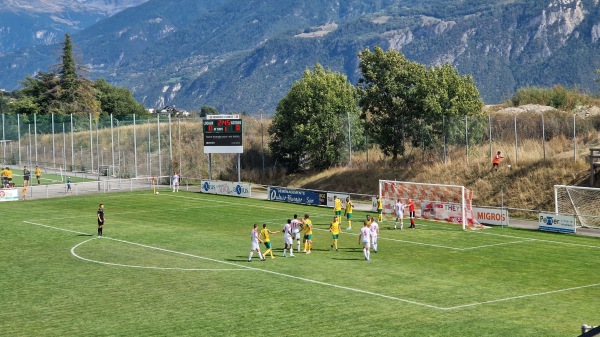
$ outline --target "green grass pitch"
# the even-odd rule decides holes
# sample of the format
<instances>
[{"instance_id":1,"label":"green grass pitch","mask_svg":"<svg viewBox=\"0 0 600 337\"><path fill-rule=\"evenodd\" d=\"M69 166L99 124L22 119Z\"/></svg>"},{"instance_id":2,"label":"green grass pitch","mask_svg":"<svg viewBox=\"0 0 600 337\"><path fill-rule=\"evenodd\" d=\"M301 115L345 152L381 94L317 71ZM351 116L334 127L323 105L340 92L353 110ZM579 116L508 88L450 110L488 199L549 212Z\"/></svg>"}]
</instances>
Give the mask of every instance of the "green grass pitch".
<instances>
[{"instance_id":1,"label":"green grass pitch","mask_svg":"<svg viewBox=\"0 0 600 337\"><path fill-rule=\"evenodd\" d=\"M372 262L365 262L356 234L366 213L356 212L352 232L340 235L340 252L330 251L331 235L326 231L334 211L325 208L183 192L154 195L149 191L0 203L0 330L4 336L339 336L573 336L578 334L582 323L598 325L600 301L600 239L505 228L496 228L475 232L464 232L456 226L419 221L417 230L392 230L393 223L383 222L378 254L372 253ZM268 223L270 230L278 230L294 214L309 213L315 225L313 254L296 253L296 258L282 258L282 233L272 235L276 259L262 262L255 256L251 263L247 262L252 224ZM105 238L96 238L96 211L99 203L104 203L106 213Z\"/></svg>"}]
</instances>

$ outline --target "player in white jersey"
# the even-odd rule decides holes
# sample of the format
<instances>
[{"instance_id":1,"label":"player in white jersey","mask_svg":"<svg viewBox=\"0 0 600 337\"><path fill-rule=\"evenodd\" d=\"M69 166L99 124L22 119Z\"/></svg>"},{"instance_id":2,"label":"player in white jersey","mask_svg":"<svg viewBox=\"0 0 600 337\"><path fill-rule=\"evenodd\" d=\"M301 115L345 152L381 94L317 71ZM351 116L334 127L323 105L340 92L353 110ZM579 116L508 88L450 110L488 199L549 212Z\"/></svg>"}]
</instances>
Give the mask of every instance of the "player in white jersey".
<instances>
[{"instance_id":1,"label":"player in white jersey","mask_svg":"<svg viewBox=\"0 0 600 337\"><path fill-rule=\"evenodd\" d=\"M367 221L365 221L364 224L363 228L361 228L359 236L359 244L362 244L363 248L363 252L365 257L365 260L370 261L370 247L371 233L369 228L367 225Z\"/></svg>"},{"instance_id":2,"label":"player in white jersey","mask_svg":"<svg viewBox=\"0 0 600 337\"><path fill-rule=\"evenodd\" d=\"M403 222L404 214L405 204L402 203L400 199L397 199L397 203L394 205L394 209L396 217L395 223L394 225L394 229L398 229L397 228L398 221L400 221L400 228L402 231L403 227Z\"/></svg>"},{"instance_id":3,"label":"player in white jersey","mask_svg":"<svg viewBox=\"0 0 600 337\"><path fill-rule=\"evenodd\" d=\"M373 218L370 226L371 236L371 241L374 252L375 253L379 252L378 251L378 247L377 240L379 236L379 226L377 222L376 222Z\"/></svg>"},{"instance_id":4,"label":"player in white jersey","mask_svg":"<svg viewBox=\"0 0 600 337\"><path fill-rule=\"evenodd\" d=\"M290 253L290 257L294 257L292 245L293 245L292 233L292 229L291 224L292 220L288 219L282 230L284 234L283 236L284 240L284 245L283 256L287 258L286 253L289 248Z\"/></svg>"},{"instance_id":5,"label":"player in white jersey","mask_svg":"<svg viewBox=\"0 0 600 337\"><path fill-rule=\"evenodd\" d=\"M299 219L298 221L297 214L294 214L293 220L290 223L292 231L292 242L294 238L295 239L297 240L297 251L300 251L301 242L300 229L301 223Z\"/></svg>"},{"instance_id":6,"label":"player in white jersey","mask_svg":"<svg viewBox=\"0 0 600 337\"><path fill-rule=\"evenodd\" d=\"M178 173L176 172L175 172L172 178L172 186L173 192L177 192L179 191L179 187L180 177Z\"/></svg>"},{"instance_id":7,"label":"player in white jersey","mask_svg":"<svg viewBox=\"0 0 600 337\"><path fill-rule=\"evenodd\" d=\"M254 251L258 251L258 255L261 260L261 261L265 261L265 258L261 255L259 244L262 242L259 237L258 226L257 224L254 224L253 230L251 232L251 250L249 254L248 262L251 262Z\"/></svg>"}]
</instances>

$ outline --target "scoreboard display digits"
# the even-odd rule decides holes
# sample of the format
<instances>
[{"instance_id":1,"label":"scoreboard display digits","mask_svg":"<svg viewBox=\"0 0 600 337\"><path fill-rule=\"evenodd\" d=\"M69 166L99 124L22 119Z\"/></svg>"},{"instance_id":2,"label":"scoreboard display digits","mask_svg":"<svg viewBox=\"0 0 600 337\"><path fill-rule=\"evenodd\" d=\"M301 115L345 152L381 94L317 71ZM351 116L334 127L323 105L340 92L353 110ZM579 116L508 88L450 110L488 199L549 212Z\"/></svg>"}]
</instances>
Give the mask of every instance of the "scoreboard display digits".
<instances>
[{"instance_id":1,"label":"scoreboard display digits","mask_svg":"<svg viewBox=\"0 0 600 337\"><path fill-rule=\"evenodd\" d=\"M242 119L213 119L211 120L204 120L204 133L242 133Z\"/></svg>"}]
</instances>

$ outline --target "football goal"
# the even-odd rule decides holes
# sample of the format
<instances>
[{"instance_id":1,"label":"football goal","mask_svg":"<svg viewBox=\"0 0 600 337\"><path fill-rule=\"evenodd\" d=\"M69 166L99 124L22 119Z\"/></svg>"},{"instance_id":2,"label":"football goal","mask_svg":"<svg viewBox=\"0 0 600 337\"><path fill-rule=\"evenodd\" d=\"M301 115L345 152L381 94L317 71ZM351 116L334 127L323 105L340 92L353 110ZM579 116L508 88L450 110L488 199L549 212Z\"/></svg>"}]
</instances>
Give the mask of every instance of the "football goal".
<instances>
[{"instance_id":1,"label":"football goal","mask_svg":"<svg viewBox=\"0 0 600 337\"><path fill-rule=\"evenodd\" d=\"M600 228L600 188L593 188L559 185L554 185L555 208L555 212L565 214L575 215L579 223L582 227L593 228Z\"/></svg>"},{"instance_id":2,"label":"football goal","mask_svg":"<svg viewBox=\"0 0 600 337\"><path fill-rule=\"evenodd\" d=\"M379 180L379 193L383 202L383 212L387 217L394 216L394 206L399 198L404 204L408 204L408 199L412 199L415 204L415 210L417 218L460 224L464 230L481 229L485 227L478 223L473 214L472 205L473 192L463 186L419 183L384 180ZM404 213L408 213L408 208L407 206Z\"/></svg>"}]
</instances>

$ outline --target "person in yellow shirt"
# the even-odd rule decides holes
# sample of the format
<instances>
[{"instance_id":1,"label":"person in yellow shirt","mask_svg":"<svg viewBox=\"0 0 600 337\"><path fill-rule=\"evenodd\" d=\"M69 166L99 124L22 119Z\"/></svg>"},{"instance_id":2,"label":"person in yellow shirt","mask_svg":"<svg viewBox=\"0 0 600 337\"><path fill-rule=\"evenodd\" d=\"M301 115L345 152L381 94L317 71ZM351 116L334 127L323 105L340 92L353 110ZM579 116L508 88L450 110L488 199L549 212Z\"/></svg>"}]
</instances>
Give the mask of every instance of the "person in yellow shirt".
<instances>
[{"instance_id":1,"label":"person in yellow shirt","mask_svg":"<svg viewBox=\"0 0 600 337\"><path fill-rule=\"evenodd\" d=\"M276 258L273 255L272 251L270 238L270 234L274 234L279 232L277 231L273 232L268 229L266 224L263 224L263 228L261 231L260 235L260 239L263 243L267 249L263 254L264 258L265 257L270 253L272 259Z\"/></svg>"},{"instance_id":2,"label":"person in yellow shirt","mask_svg":"<svg viewBox=\"0 0 600 337\"><path fill-rule=\"evenodd\" d=\"M339 235L341 232L341 228L340 222L339 222L337 217L334 217L333 220L330 225L329 231L330 231L332 235L333 243L331 246L331 250L335 250L338 251L338 243Z\"/></svg>"},{"instance_id":3,"label":"person in yellow shirt","mask_svg":"<svg viewBox=\"0 0 600 337\"><path fill-rule=\"evenodd\" d=\"M35 173L38 185L40 185L40 181L42 173L40 168L37 166L36 165Z\"/></svg>"},{"instance_id":4,"label":"person in yellow shirt","mask_svg":"<svg viewBox=\"0 0 600 337\"><path fill-rule=\"evenodd\" d=\"M336 216L338 220L336 221L341 222L341 210L342 208L341 201L335 194L334 196L334 208L335 216Z\"/></svg>"},{"instance_id":5,"label":"person in yellow shirt","mask_svg":"<svg viewBox=\"0 0 600 337\"><path fill-rule=\"evenodd\" d=\"M377 205L378 221L383 221L383 215L382 217L383 207L383 201L382 199L378 194L377 199Z\"/></svg>"},{"instance_id":6,"label":"person in yellow shirt","mask_svg":"<svg viewBox=\"0 0 600 337\"><path fill-rule=\"evenodd\" d=\"M309 218L309 214L305 214L304 218L302 220L302 226L304 233L304 248L303 252L310 254L312 251L312 244L313 226L312 222Z\"/></svg>"},{"instance_id":7,"label":"person in yellow shirt","mask_svg":"<svg viewBox=\"0 0 600 337\"><path fill-rule=\"evenodd\" d=\"M7 179L7 187L13 187L12 178L13 180L13 173L8 166L6 169L7 171L7 175L6 173Z\"/></svg>"},{"instance_id":8,"label":"person in yellow shirt","mask_svg":"<svg viewBox=\"0 0 600 337\"><path fill-rule=\"evenodd\" d=\"M7 187L8 183L8 167L4 168L2 168L2 170L0 174L1 178L2 188Z\"/></svg>"},{"instance_id":9,"label":"person in yellow shirt","mask_svg":"<svg viewBox=\"0 0 600 337\"><path fill-rule=\"evenodd\" d=\"M346 200L345 215L347 219L348 223L348 227L347 230L351 230L352 228L352 221L353 205L349 197L347 197Z\"/></svg>"}]
</instances>

